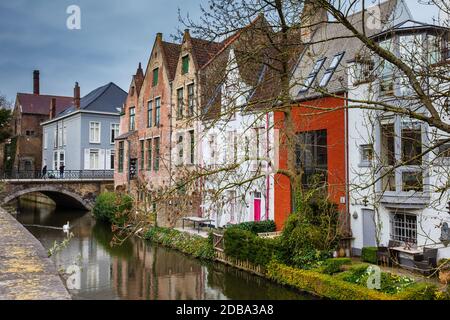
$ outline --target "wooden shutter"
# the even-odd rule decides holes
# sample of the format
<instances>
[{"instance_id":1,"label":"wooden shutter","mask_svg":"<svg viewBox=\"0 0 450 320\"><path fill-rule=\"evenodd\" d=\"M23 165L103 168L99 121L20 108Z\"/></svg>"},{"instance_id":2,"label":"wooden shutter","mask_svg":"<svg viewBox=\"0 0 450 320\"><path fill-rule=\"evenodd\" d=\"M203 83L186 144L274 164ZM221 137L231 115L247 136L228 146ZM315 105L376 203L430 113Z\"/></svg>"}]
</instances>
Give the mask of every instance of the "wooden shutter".
<instances>
[{"instance_id":1,"label":"wooden shutter","mask_svg":"<svg viewBox=\"0 0 450 320\"><path fill-rule=\"evenodd\" d=\"M84 169L86 170L90 170L90 149L85 149L84 152Z\"/></svg>"}]
</instances>

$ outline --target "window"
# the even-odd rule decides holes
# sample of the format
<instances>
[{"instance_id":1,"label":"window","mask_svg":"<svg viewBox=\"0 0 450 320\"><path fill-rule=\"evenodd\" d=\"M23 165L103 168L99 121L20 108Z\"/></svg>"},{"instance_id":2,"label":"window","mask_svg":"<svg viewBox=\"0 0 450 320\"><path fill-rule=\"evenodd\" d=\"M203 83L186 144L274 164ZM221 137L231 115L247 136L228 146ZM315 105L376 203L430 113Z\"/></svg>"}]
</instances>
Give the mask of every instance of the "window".
<instances>
[{"instance_id":1,"label":"window","mask_svg":"<svg viewBox=\"0 0 450 320\"><path fill-rule=\"evenodd\" d=\"M68 126L64 125L63 130L63 145L66 146L67 144L67 127Z\"/></svg>"},{"instance_id":2,"label":"window","mask_svg":"<svg viewBox=\"0 0 450 320\"><path fill-rule=\"evenodd\" d=\"M450 158L450 144L449 142L443 143L443 142L448 139L442 139L444 140L439 140L438 143L440 144L438 148L438 155L436 156L443 158Z\"/></svg>"},{"instance_id":3,"label":"window","mask_svg":"<svg viewBox=\"0 0 450 320\"><path fill-rule=\"evenodd\" d=\"M110 143L113 144L115 143L115 139L119 136L119 129L120 125L118 124L111 124L110 131Z\"/></svg>"},{"instance_id":4,"label":"window","mask_svg":"<svg viewBox=\"0 0 450 320\"><path fill-rule=\"evenodd\" d=\"M380 124L381 143L380 144L381 151L380 156L383 168L380 172L382 192L388 191L407 192L413 191L418 192L424 191L422 161L422 125L420 122L402 118L398 116L397 117L385 120Z\"/></svg>"},{"instance_id":5,"label":"window","mask_svg":"<svg viewBox=\"0 0 450 320\"><path fill-rule=\"evenodd\" d=\"M58 151L54 151L53 156L53 170L58 170L59 166L58 165L58 160L59 156L58 155Z\"/></svg>"},{"instance_id":6,"label":"window","mask_svg":"<svg viewBox=\"0 0 450 320\"><path fill-rule=\"evenodd\" d=\"M154 165L154 171L158 171L159 170L160 160L160 139L158 138L154 138L155 148Z\"/></svg>"},{"instance_id":7,"label":"window","mask_svg":"<svg viewBox=\"0 0 450 320\"><path fill-rule=\"evenodd\" d=\"M134 131L135 129L135 107L131 107L129 110L130 113L129 118L129 131Z\"/></svg>"},{"instance_id":8,"label":"window","mask_svg":"<svg viewBox=\"0 0 450 320\"><path fill-rule=\"evenodd\" d=\"M390 95L394 93L394 68L392 64L386 60L382 60L380 63L381 72L380 87L380 95ZM380 47L386 50L393 52L393 44L392 40L388 40L380 43Z\"/></svg>"},{"instance_id":9,"label":"window","mask_svg":"<svg viewBox=\"0 0 450 320\"><path fill-rule=\"evenodd\" d=\"M58 146L61 147L63 146L63 131L62 124L58 124Z\"/></svg>"},{"instance_id":10,"label":"window","mask_svg":"<svg viewBox=\"0 0 450 320\"><path fill-rule=\"evenodd\" d=\"M152 156L153 158L152 151L152 139L148 139L147 142L147 170L150 171L151 171L152 167Z\"/></svg>"},{"instance_id":11,"label":"window","mask_svg":"<svg viewBox=\"0 0 450 320\"><path fill-rule=\"evenodd\" d=\"M414 215L399 213L392 215L392 220L391 239L397 241L413 243L417 243L417 217Z\"/></svg>"},{"instance_id":12,"label":"window","mask_svg":"<svg viewBox=\"0 0 450 320\"><path fill-rule=\"evenodd\" d=\"M90 169L93 170L98 170L100 167L99 154L99 150L97 149L91 149L90 152L90 159L89 157L90 163Z\"/></svg>"},{"instance_id":13,"label":"window","mask_svg":"<svg viewBox=\"0 0 450 320\"><path fill-rule=\"evenodd\" d=\"M182 57L182 74L187 74L189 71L189 55L185 55L187 56Z\"/></svg>"},{"instance_id":14,"label":"window","mask_svg":"<svg viewBox=\"0 0 450 320\"><path fill-rule=\"evenodd\" d=\"M161 99L159 98L158 97L155 101L155 126L158 127L160 126L160 115L161 103Z\"/></svg>"},{"instance_id":15,"label":"window","mask_svg":"<svg viewBox=\"0 0 450 320\"><path fill-rule=\"evenodd\" d=\"M299 93L303 93L309 90L309 89L313 83L316 78L326 59L327 58L323 58L316 61L316 62L311 72L308 76L303 85L303 88L301 89Z\"/></svg>"},{"instance_id":16,"label":"window","mask_svg":"<svg viewBox=\"0 0 450 320\"><path fill-rule=\"evenodd\" d=\"M145 166L145 142L146 141L142 140L140 142L140 169L143 170Z\"/></svg>"},{"instance_id":17,"label":"window","mask_svg":"<svg viewBox=\"0 0 450 320\"><path fill-rule=\"evenodd\" d=\"M368 166L370 165L373 159L374 152L373 151L373 146L372 144L368 144L366 145L362 145L360 146L361 160L361 165Z\"/></svg>"},{"instance_id":18,"label":"window","mask_svg":"<svg viewBox=\"0 0 450 320\"><path fill-rule=\"evenodd\" d=\"M54 141L53 145L55 149L56 148L58 147L58 130L57 126L56 126L53 132L53 143Z\"/></svg>"},{"instance_id":19,"label":"window","mask_svg":"<svg viewBox=\"0 0 450 320\"><path fill-rule=\"evenodd\" d=\"M183 135L180 134L178 137L177 141L178 155L178 159L177 163L178 165L182 165L184 162L184 157L183 140Z\"/></svg>"},{"instance_id":20,"label":"window","mask_svg":"<svg viewBox=\"0 0 450 320\"><path fill-rule=\"evenodd\" d=\"M381 158L383 162L384 160L384 165L392 166L396 163L395 154L395 127L394 123L386 123L381 125Z\"/></svg>"},{"instance_id":21,"label":"window","mask_svg":"<svg viewBox=\"0 0 450 320\"><path fill-rule=\"evenodd\" d=\"M422 138L421 127L420 123L416 122L406 121L402 121L402 160L405 164L407 162L408 165L422 165L422 159L421 155L422 151Z\"/></svg>"},{"instance_id":22,"label":"window","mask_svg":"<svg viewBox=\"0 0 450 320\"><path fill-rule=\"evenodd\" d=\"M297 168L302 170L302 182L305 187L312 187L316 183L325 183L327 180L328 166L327 159L328 161L327 152L327 130L319 130L317 131L312 131L300 133L297 135L296 154L296 160Z\"/></svg>"},{"instance_id":23,"label":"window","mask_svg":"<svg viewBox=\"0 0 450 320\"><path fill-rule=\"evenodd\" d=\"M216 164L216 157L217 151L216 140L216 136L215 134L211 134L209 137L209 141L210 159L212 165Z\"/></svg>"},{"instance_id":24,"label":"window","mask_svg":"<svg viewBox=\"0 0 450 320\"><path fill-rule=\"evenodd\" d=\"M153 123L153 103L154 102L150 101L148 103L147 121L147 126L148 128L152 127Z\"/></svg>"},{"instance_id":25,"label":"window","mask_svg":"<svg viewBox=\"0 0 450 320\"><path fill-rule=\"evenodd\" d=\"M44 131L44 140L43 145L44 143L44 149L47 149L48 147L48 132L46 131Z\"/></svg>"},{"instance_id":26,"label":"window","mask_svg":"<svg viewBox=\"0 0 450 320\"><path fill-rule=\"evenodd\" d=\"M177 118L179 119L183 118L184 100L183 102L184 95L183 88L181 88L177 90Z\"/></svg>"},{"instance_id":27,"label":"window","mask_svg":"<svg viewBox=\"0 0 450 320\"><path fill-rule=\"evenodd\" d=\"M158 85L159 72L159 68L155 68L153 71L152 86L154 87Z\"/></svg>"},{"instance_id":28,"label":"window","mask_svg":"<svg viewBox=\"0 0 450 320\"><path fill-rule=\"evenodd\" d=\"M190 84L187 88L188 88L188 110L189 116L193 116L194 115L195 107L194 90L194 84Z\"/></svg>"},{"instance_id":29,"label":"window","mask_svg":"<svg viewBox=\"0 0 450 320\"><path fill-rule=\"evenodd\" d=\"M421 171L414 171L410 172L402 172L402 191L407 192L411 191L418 192L422 192L423 190L423 176Z\"/></svg>"},{"instance_id":30,"label":"window","mask_svg":"<svg viewBox=\"0 0 450 320\"><path fill-rule=\"evenodd\" d=\"M324 87L327 86L332 76L336 70L343 57L345 53L346 52L341 52L343 53L336 54L333 59L330 65L324 74L324 75L319 85L320 87Z\"/></svg>"},{"instance_id":31,"label":"window","mask_svg":"<svg viewBox=\"0 0 450 320\"><path fill-rule=\"evenodd\" d=\"M91 143L100 143L100 123L98 122L90 122L90 126L89 141Z\"/></svg>"},{"instance_id":32,"label":"window","mask_svg":"<svg viewBox=\"0 0 450 320\"><path fill-rule=\"evenodd\" d=\"M122 141L120 142L119 143L119 147L118 164L118 172L123 172L124 166L124 142Z\"/></svg>"},{"instance_id":33,"label":"window","mask_svg":"<svg viewBox=\"0 0 450 320\"><path fill-rule=\"evenodd\" d=\"M190 164L194 164L195 162L195 144L194 131L192 130L193 131L189 131L190 143Z\"/></svg>"},{"instance_id":34,"label":"window","mask_svg":"<svg viewBox=\"0 0 450 320\"><path fill-rule=\"evenodd\" d=\"M110 160L109 168L112 170L114 170L115 166L115 152L116 151L112 150L110 152L110 157L109 162Z\"/></svg>"}]
</instances>

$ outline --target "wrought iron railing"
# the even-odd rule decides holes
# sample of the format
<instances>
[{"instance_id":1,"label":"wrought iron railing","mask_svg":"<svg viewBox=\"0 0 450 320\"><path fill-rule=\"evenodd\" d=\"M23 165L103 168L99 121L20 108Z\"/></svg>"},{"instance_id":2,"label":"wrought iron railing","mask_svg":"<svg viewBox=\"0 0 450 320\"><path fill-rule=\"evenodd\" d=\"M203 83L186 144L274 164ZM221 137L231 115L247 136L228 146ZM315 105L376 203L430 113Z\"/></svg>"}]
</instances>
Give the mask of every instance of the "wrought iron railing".
<instances>
[{"instance_id":1,"label":"wrought iron railing","mask_svg":"<svg viewBox=\"0 0 450 320\"><path fill-rule=\"evenodd\" d=\"M62 172L58 170L51 170L46 172L40 171L19 171L6 171L2 172L0 178L4 180L35 180L39 179L41 180L45 179L50 180L73 180L96 179L102 179L109 180L114 178L114 170L65 170Z\"/></svg>"}]
</instances>

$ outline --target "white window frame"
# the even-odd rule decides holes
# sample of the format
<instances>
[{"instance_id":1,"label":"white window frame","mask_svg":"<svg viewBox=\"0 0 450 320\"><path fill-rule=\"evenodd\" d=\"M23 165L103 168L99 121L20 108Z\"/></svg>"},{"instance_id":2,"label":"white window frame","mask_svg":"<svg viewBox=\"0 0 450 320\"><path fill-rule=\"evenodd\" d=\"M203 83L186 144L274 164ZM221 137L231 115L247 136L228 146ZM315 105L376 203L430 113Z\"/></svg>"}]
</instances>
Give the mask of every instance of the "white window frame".
<instances>
[{"instance_id":1,"label":"white window frame","mask_svg":"<svg viewBox=\"0 0 450 320\"><path fill-rule=\"evenodd\" d=\"M119 123L111 123L110 126L110 141L111 145L114 145L115 143L115 138L119 137L120 125ZM113 138L113 131L114 133L114 141Z\"/></svg>"},{"instance_id":2,"label":"white window frame","mask_svg":"<svg viewBox=\"0 0 450 320\"><path fill-rule=\"evenodd\" d=\"M90 121L89 124L89 142L92 144L100 144L101 142L101 123L97 121ZM92 136L92 129L96 130L95 129L95 126L93 129L93 125L96 124L98 124L98 139L96 140L93 139L96 138Z\"/></svg>"},{"instance_id":3,"label":"white window frame","mask_svg":"<svg viewBox=\"0 0 450 320\"><path fill-rule=\"evenodd\" d=\"M100 149L90 149L89 152L89 166L90 170L99 170L101 166L100 163ZM97 154L97 166L93 165L93 160L92 156L93 154Z\"/></svg>"},{"instance_id":4,"label":"white window frame","mask_svg":"<svg viewBox=\"0 0 450 320\"><path fill-rule=\"evenodd\" d=\"M46 130L44 130L44 149L47 150L48 148L48 131Z\"/></svg>"}]
</instances>

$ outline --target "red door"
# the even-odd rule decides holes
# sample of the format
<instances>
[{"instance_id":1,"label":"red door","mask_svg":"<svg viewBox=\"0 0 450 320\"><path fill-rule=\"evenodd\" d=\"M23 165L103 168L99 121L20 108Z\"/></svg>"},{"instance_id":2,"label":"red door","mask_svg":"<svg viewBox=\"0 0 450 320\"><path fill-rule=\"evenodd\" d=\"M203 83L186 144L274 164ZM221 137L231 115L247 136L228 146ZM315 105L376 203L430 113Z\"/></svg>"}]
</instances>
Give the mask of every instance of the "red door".
<instances>
[{"instance_id":1,"label":"red door","mask_svg":"<svg viewBox=\"0 0 450 320\"><path fill-rule=\"evenodd\" d=\"M259 198L260 199L255 198L254 201L254 221L260 221L261 219L261 199Z\"/></svg>"}]
</instances>

